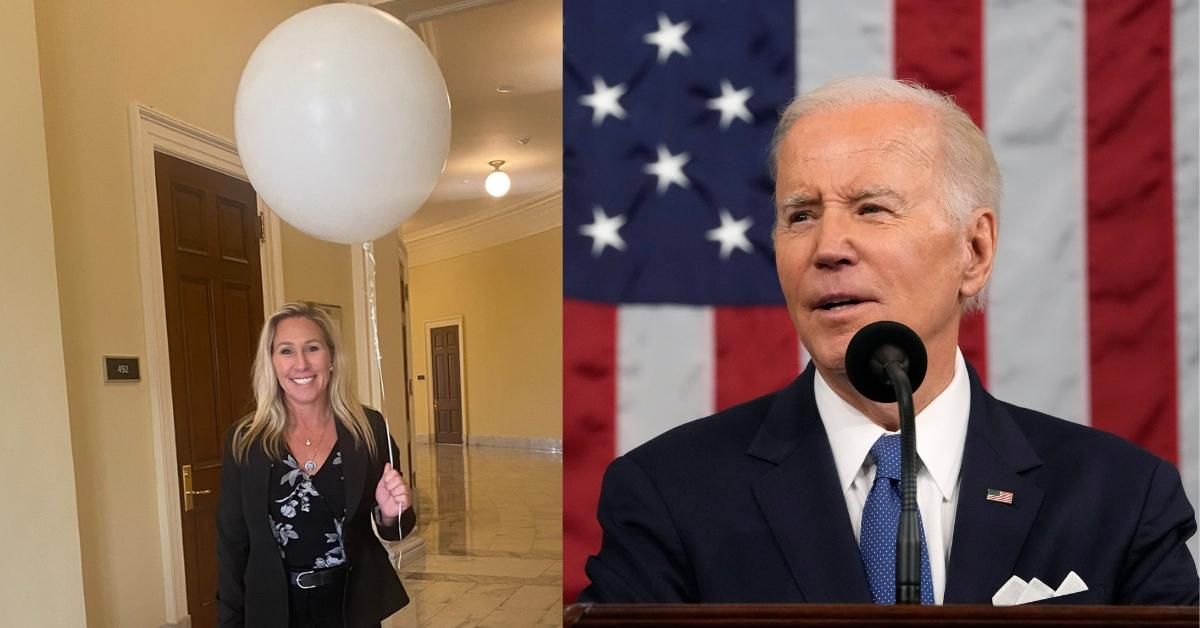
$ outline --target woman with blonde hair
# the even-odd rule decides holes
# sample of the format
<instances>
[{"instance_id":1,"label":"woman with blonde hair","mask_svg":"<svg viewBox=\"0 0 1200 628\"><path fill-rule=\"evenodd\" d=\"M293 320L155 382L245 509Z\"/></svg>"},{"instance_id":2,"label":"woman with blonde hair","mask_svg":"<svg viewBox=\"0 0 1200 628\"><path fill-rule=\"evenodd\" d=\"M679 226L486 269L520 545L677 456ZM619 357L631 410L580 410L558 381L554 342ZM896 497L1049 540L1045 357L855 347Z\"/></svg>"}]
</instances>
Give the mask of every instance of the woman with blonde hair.
<instances>
[{"instance_id":1,"label":"woman with blonde hair","mask_svg":"<svg viewBox=\"0 0 1200 628\"><path fill-rule=\"evenodd\" d=\"M288 303L268 319L261 333L252 374L257 408L233 426L226 435L217 520L218 574L218 616L220 626L287 627L372 627L408 603L408 597L371 525L382 539L398 540L415 526L410 490L388 459L398 457L396 446L387 436L383 416L357 402L347 372L347 359L330 319L322 311L302 303Z\"/></svg>"}]
</instances>

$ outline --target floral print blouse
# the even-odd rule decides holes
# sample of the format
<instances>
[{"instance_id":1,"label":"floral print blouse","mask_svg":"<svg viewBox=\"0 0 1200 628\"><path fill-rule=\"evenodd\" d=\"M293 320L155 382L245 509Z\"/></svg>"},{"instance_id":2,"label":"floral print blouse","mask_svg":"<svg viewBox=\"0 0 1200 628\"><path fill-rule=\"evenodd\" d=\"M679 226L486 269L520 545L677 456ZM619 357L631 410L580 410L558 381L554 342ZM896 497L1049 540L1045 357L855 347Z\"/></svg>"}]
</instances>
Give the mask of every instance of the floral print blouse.
<instances>
[{"instance_id":1,"label":"floral print blouse","mask_svg":"<svg viewBox=\"0 0 1200 628\"><path fill-rule=\"evenodd\" d=\"M336 442L325 464L311 477L304 473L296 459L289 453L282 459L271 464L268 513L271 526L287 571L318 570L337 566L346 562L342 540L342 527L345 516L345 489L341 455Z\"/></svg>"}]
</instances>

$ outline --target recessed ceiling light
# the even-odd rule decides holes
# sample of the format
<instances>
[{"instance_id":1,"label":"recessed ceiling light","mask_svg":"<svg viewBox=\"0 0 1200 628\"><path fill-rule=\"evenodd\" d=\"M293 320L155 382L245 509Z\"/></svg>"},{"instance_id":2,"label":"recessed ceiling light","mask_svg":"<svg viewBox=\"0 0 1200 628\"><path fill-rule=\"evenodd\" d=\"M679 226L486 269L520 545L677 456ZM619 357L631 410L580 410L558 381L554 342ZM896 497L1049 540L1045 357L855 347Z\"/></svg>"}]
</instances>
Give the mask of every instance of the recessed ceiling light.
<instances>
[{"instance_id":1,"label":"recessed ceiling light","mask_svg":"<svg viewBox=\"0 0 1200 628\"><path fill-rule=\"evenodd\" d=\"M502 93L510 93L514 91L515 87L509 84L500 84L496 89L497 92Z\"/></svg>"}]
</instances>

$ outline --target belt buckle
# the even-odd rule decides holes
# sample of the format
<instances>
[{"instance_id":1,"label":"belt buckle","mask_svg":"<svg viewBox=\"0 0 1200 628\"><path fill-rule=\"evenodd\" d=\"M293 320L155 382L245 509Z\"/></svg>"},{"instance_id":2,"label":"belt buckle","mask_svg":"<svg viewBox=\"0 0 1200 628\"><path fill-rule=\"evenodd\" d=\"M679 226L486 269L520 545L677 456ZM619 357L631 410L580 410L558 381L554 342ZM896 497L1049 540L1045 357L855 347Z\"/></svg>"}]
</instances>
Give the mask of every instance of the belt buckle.
<instances>
[{"instance_id":1,"label":"belt buckle","mask_svg":"<svg viewBox=\"0 0 1200 628\"><path fill-rule=\"evenodd\" d=\"M301 583L301 578L306 575L310 575L316 572L310 570L302 572L296 575L295 580L297 587L304 589L316 589L318 585L306 586Z\"/></svg>"}]
</instances>

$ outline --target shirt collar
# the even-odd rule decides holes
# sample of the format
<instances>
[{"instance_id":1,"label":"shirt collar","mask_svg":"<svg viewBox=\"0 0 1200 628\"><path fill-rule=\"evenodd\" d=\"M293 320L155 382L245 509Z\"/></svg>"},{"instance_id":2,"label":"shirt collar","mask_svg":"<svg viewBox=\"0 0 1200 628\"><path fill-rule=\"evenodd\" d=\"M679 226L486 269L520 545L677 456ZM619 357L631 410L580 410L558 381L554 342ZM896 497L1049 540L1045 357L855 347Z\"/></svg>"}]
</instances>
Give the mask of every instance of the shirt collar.
<instances>
[{"instance_id":1,"label":"shirt collar","mask_svg":"<svg viewBox=\"0 0 1200 628\"><path fill-rule=\"evenodd\" d=\"M954 375L948 387L916 416L918 457L932 477L944 500L950 499L956 487L961 465L970 408L970 384L961 350L956 350ZM830 442L843 493L850 488L857 475L869 461L868 454L871 447L880 436L889 432L873 422L839 396L817 371L815 375L814 390L816 404Z\"/></svg>"}]
</instances>

